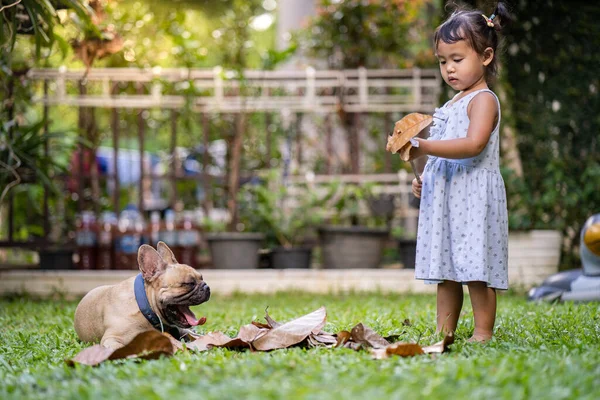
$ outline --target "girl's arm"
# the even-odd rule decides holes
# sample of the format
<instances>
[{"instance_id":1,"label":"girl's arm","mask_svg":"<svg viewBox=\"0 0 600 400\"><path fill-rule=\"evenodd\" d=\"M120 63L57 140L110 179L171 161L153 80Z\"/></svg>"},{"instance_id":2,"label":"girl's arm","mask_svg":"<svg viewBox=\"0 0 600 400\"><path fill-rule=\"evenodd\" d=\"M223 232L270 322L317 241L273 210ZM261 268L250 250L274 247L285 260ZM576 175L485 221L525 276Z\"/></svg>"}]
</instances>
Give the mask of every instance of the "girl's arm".
<instances>
[{"instance_id":1,"label":"girl's arm","mask_svg":"<svg viewBox=\"0 0 600 400\"><path fill-rule=\"evenodd\" d=\"M415 138L419 143L419 147L411 149L410 158L412 160L425 155L430 155L444 158L455 159L460 159L473 157L479 154L483 151L487 144L497 118L498 111L497 102L494 96L490 92L485 92L475 96L469 106L468 115L470 121L466 138L443 140L427 140L419 138Z\"/></svg>"}]
</instances>

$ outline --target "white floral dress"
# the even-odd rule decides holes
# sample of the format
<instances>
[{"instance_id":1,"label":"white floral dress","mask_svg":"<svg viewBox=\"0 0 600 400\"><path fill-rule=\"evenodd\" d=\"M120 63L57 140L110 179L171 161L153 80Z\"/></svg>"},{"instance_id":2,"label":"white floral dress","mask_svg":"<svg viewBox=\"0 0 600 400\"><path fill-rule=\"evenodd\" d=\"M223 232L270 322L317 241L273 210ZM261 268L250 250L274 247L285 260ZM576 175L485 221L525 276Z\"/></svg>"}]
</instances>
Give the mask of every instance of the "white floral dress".
<instances>
[{"instance_id":1,"label":"white floral dress","mask_svg":"<svg viewBox=\"0 0 600 400\"><path fill-rule=\"evenodd\" d=\"M484 150L475 157L463 159L449 159L430 156L425 167L422 177L423 183L418 228L415 273L416 278L434 284L447 280L460 282L483 281L491 288L508 289L508 220L505 187L499 168L499 141L500 105L497 98L499 110L498 121ZM434 112L434 124L431 128L429 140L446 140L466 137L469 124L467 108L474 96L484 91L493 92L486 89L469 94L453 103L449 102Z\"/></svg>"}]
</instances>

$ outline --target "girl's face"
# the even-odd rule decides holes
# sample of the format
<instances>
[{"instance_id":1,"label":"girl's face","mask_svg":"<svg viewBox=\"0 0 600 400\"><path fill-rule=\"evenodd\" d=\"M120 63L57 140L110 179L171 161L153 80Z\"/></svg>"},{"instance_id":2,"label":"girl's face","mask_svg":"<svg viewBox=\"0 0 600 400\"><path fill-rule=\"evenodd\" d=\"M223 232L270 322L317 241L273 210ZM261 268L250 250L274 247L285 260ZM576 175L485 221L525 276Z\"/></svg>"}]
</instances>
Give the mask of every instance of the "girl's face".
<instances>
[{"instance_id":1,"label":"girl's face","mask_svg":"<svg viewBox=\"0 0 600 400\"><path fill-rule=\"evenodd\" d=\"M485 83L485 68L490 63L494 56L491 47L486 49L483 56L478 54L465 40L460 40L452 44L446 43L440 40L437 45L437 57L439 61L441 74L445 82L455 90L459 91L463 91L471 89Z\"/></svg>"}]
</instances>

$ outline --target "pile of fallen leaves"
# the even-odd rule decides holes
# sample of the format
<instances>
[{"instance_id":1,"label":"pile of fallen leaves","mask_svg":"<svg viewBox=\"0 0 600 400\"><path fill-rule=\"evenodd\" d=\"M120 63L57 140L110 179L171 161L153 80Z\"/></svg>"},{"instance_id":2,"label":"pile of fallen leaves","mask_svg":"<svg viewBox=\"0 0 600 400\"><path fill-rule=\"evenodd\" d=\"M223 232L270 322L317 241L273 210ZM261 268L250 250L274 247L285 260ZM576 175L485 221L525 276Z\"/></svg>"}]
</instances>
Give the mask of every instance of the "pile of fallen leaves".
<instances>
[{"instance_id":1,"label":"pile of fallen leaves","mask_svg":"<svg viewBox=\"0 0 600 400\"><path fill-rule=\"evenodd\" d=\"M230 337L221 332L212 332L205 335L190 335L190 342L183 343L170 335L153 330L140 333L127 345L117 350L113 350L98 344L83 350L73 358L65 361L70 365L77 363L89 365L96 365L104 361L128 358L155 359L161 356L169 356L178 351L205 351L215 347L221 347L254 351L267 351L295 346L314 347L343 347L359 350L369 350L375 359L382 359L394 355L406 357L424 354L442 353L447 351L449 346L454 342L454 337L450 334L434 345L423 347L416 343L389 343L394 338L384 338L369 328L360 323L353 327L351 331L342 331L334 335L322 330L326 322L326 311L324 306L317 310L301 317L285 323L279 323L266 314L264 323L254 321L250 324L241 327L236 337ZM411 324L408 320L404 324Z\"/></svg>"}]
</instances>

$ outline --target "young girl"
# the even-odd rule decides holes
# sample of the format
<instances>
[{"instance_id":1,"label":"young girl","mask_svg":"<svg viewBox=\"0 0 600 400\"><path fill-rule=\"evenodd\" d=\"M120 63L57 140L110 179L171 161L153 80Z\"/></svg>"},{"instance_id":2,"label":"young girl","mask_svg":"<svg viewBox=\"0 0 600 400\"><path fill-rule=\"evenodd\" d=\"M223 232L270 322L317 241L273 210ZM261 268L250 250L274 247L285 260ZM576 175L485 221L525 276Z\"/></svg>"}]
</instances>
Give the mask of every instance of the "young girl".
<instances>
[{"instance_id":1,"label":"young girl","mask_svg":"<svg viewBox=\"0 0 600 400\"><path fill-rule=\"evenodd\" d=\"M415 273L417 279L437 285L437 331L453 332L456 328L463 301L463 283L468 286L473 309L475 328L470 341L486 341L492 338L496 312L496 289L508 289L507 264L508 230L506 197L504 183L499 170L499 139L500 111L498 97L488 89L487 82L496 72L497 33L510 19L504 3L498 3L495 12L488 17L477 11L457 11L436 30L434 40L436 53L444 81L459 93L440 109L436 109L429 140L417 139L411 154L411 159L429 155L422 177L422 185L415 179L412 184L415 196L422 197L420 206Z\"/></svg>"}]
</instances>

